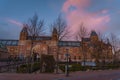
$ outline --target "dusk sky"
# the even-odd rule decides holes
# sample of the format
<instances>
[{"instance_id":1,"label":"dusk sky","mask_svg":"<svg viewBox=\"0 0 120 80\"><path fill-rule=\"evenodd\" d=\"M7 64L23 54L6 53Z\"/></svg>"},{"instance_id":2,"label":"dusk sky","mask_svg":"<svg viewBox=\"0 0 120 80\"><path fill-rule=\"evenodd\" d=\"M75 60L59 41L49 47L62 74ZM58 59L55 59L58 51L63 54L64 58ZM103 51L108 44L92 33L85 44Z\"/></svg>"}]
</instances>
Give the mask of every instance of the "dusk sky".
<instances>
[{"instance_id":1,"label":"dusk sky","mask_svg":"<svg viewBox=\"0 0 120 80\"><path fill-rule=\"evenodd\" d=\"M74 34L77 31L79 26L81 22L83 22L86 28L90 30L92 30L101 31L101 32L106 34L113 33L119 36L120 32L120 0L0 0L0 39L18 39L19 33L22 28L22 23L27 22L27 20L33 16L35 12L36 13L37 13L40 19L44 19L45 21L45 25L48 26L55 20L60 13L64 14L65 15L64 18L65 18L67 22L69 27L73 30Z\"/></svg>"}]
</instances>

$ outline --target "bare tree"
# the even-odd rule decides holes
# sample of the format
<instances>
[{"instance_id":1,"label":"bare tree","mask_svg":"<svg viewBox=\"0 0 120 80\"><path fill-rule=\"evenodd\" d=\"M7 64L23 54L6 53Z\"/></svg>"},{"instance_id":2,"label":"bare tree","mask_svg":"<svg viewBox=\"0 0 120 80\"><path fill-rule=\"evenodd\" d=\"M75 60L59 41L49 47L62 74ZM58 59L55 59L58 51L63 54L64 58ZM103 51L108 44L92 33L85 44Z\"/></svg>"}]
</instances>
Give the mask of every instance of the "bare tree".
<instances>
[{"instance_id":1,"label":"bare tree","mask_svg":"<svg viewBox=\"0 0 120 80\"><path fill-rule=\"evenodd\" d=\"M106 35L101 33L102 32L97 32L98 36L98 38L101 42L102 41L106 43L108 38L107 39Z\"/></svg>"},{"instance_id":2,"label":"bare tree","mask_svg":"<svg viewBox=\"0 0 120 80\"><path fill-rule=\"evenodd\" d=\"M70 31L69 30L66 22L60 14L52 25L51 23L50 29L51 27L51 33L55 27L56 31L57 30L58 39L61 41L62 40L69 38L69 35ZM57 58L56 65L56 73L58 73L58 65L59 57L58 59L59 53L59 46L57 52L58 50L57 55L56 60Z\"/></svg>"},{"instance_id":3,"label":"bare tree","mask_svg":"<svg viewBox=\"0 0 120 80\"><path fill-rule=\"evenodd\" d=\"M34 41L36 37L43 34L44 32L44 22L45 21L41 20L39 22L38 17L36 13L33 17L28 20L28 23L25 23L23 26L27 28L28 34L31 40L31 48L30 52L31 66L31 73L32 71L32 65L34 61L33 58L33 53L32 55L33 51L32 52L33 44L33 39Z\"/></svg>"},{"instance_id":4,"label":"bare tree","mask_svg":"<svg viewBox=\"0 0 120 80\"><path fill-rule=\"evenodd\" d=\"M106 60L111 59L110 57L111 55L110 50L111 52L110 47L111 46L107 41L106 43L106 39L104 40L103 41L103 37L101 40L96 41L93 43L92 44L92 48L91 57L95 59L95 61L99 66L104 65L105 65L106 61ZM105 41L105 42L104 43L104 41Z\"/></svg>"},{"instance_id":5,"label":"bare tree","mask_svg":"<svg viewBox=\"0 0 120 80\"><path fill-rule=\"evenodd\" d=\"M52 25L51 23L50 29L51 27L51 32L55 27L57 29L58 37L59 40L62 40L69 37L70 30L69 30L66 22L62 17L60 14Z\"/></svg>"},{"instance_id":6,"label":"bare tree","mask_svg":"<svg viewBox=\"0 0 120 80\"><path fill-rule=\"evenodd\" d=\"M110 41L112 45L114 53L114 55L117 49L117 43L118 45L117 36L115 34L111 33L110 37Z\"/></svg>"},{"instance_id":7,"label":"bare tree","mask_svg":"<svg viewBox=\"0 0 120 80\"><path fill-rule=\"evenodd\" d=\"M25 23L24 26L27 27L29 36L31 36L31 38L35 38L35 36L38 36L44 34L44 28L45 30L44 25L44 20L42 20L38 21L38 17L36 13L33 17L28 20L28 23Z\"/></svg>"},{"instance_id":8,"label":"bare tree","mask_svg":"<svg viewBox=\"0 0 120 80\"><path fill-rule=\"evenodd\" d=\"M78 40L79 41L83 39L81 38L86 38L84 37L88 36L88 32L86 27L85 27L83 23L81 23L79 27L79 29L75 37L77 41Z\"/></svg>"},{"instance_id":9,"label":"bare tree","mask_svg":"<svg viewBox=\"0 0 120 80\"><path fill-rule=\"evenodd\" d=\"M113 60L116 61L116 60L117 55L116 57L117 52L118 48L119 50L119 40L115 34L111 33L110 36L110 42L112 46L113 53L114 55Z\"/></svg>"},{"instance_id":10,"label":"bare tree","mask_svg":"<svg viewBox=\"0 0 120 80\"><path fill-rule=\"evenodd\" d=\"M81 41L82 43L82 52L84 65L85 67L86 56L87 48L86 50L87 46L85 46L85 42L83 40L88 34L87 29L82 22L79 27L79 30L75 37L76 37L77 42L78 41Z\"/></svg>"}]
</instances>

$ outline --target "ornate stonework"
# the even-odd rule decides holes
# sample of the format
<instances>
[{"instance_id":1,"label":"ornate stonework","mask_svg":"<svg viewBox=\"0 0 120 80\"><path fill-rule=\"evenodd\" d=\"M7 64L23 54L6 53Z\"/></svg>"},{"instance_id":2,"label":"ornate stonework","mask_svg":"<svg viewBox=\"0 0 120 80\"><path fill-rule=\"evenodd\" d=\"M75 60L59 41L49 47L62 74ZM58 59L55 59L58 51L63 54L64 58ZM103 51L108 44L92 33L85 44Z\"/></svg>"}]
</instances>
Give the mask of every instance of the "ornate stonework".
<instances>
[{"instance_id":1,"label":"ornate stonework","mask_svg":"<svg viewBox=\"0 0 120 80\"><path fill-rule=\"evenodd\" d=\"M57 31L58 30L54 29L53 30L52 36L35 36L33 41L31 38L31 36L29 36L26 29L28 28L23 28L20 34L20 37L18 41L18 44L13 46L14 45L11 45L7 46L8 50L10 55L14 56L18 56L22 55L25 59L25 57L30 57L32 52L32 54L36 54L40 56L42 54L44 54L53 55L56 60L57 55L58 53L59 61L66 61L66 57L65 54L67 53L66 50L67 49L68 49L69 57L71 60L72 61L83 61L83 59L86 59L86 61L93 61L97 59L102 60L110 60L108 61L112 60L113 56L111 45L109 43L105 43L99 40L97 33L94 31L92 31L90 37L86 38L82 38L82 41L59 41L58 38Z\"/></svg>"}]
</instances>

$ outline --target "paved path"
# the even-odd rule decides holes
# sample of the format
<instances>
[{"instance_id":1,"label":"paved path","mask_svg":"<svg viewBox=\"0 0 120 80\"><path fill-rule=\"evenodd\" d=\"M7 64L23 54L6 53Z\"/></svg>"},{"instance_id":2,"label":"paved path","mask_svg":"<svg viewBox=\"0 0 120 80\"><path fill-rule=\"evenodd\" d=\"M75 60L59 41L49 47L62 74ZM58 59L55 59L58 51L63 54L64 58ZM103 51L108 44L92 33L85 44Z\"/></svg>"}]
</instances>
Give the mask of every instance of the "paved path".
<instances>
[{"instance_id":1,"label":"paved path","mask_svg":"<svg viewBox=\"0 0 120 80\"><path fill-rule=\"evenodd\" d=\"M38 74L18 74L12 73L14 74L6 73L2 74L1 72L0 76L0 80L120 80L120 70L107 70L103 71L93 71L83 72L79 71L81 72L76 72L70 73L70 76L68 77L65 76L65 74L45 74L43 73L44 74L39 73L41 74L36 73Z\"/></svg>"}]
</instances>

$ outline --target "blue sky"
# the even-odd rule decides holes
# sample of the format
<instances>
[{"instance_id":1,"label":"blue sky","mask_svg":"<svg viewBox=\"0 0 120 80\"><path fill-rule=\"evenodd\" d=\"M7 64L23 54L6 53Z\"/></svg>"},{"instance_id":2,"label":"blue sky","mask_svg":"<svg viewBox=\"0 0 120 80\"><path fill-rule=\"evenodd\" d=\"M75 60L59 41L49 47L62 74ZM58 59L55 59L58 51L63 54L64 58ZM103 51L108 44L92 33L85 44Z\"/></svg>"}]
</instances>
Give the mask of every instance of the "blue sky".
<instances>
[{"instance_id":1,"label":"blue sky","mask_svg":"<svg viewBox=\"0 0 120 80\"><path fill-rule=\"evenodd\" d=\"M14 39L18 38L19 34L20 31L22 27L21 27L18 25L12 24L14 23L9 22L9 20L13 20L18 22L21 23L27 22L29 18L31 18L36 12L37 14L38 15L40 19L44 19L45 21L46 26L48 26L54 21L61 11L61 8L64 0L63 1L61 0L56 1L58 0L0 0L0 29L1 27L0 32L0 38L7 38L9 39L14 38Z\"/></svg>"},{"instance_id":2,"label":"blue sky","mask_svg":"<svg viewBox=\"0 0 120 80\"><path fill-rule=\"evenodd\" d=\"M33 13L37 13L40 19L44 19L47 27L48 26L57 18L57 17L60 13L64 13L66 15L65 17L69 26L75 31L72 32L76 32L80 23L80 22L84 22L85 26L87 26L88 29L93 29L100 30L104 33L114 33L118 35L119 37L120 31L120 9L120 0L0 0L0 39L18 39L19 33L22 27L21 28L21 24L25 22L35 14ZM70 11L68 10L72 7L71 6L74 8Z\"/></svg>"}]
</instances>

